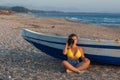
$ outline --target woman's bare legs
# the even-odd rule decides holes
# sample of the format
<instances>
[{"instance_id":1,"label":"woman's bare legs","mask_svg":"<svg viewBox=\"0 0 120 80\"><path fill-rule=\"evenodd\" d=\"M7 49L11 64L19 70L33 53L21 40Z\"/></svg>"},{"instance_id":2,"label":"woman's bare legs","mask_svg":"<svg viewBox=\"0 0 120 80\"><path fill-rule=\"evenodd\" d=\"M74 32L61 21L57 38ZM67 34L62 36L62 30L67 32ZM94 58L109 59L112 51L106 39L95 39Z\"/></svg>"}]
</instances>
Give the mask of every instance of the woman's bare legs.
<instances>
[{"instance_id":1,"label":"woman's bare legs","mask_svg":"<svg viewBox=\"0 0 120 80\"><path fill-rule=\"evenodd\" d=\"M87 57L86 60L81 62L82 63L79 63L76 67L79 71L84 70L88 68L90 64L90 61Z\"/></svg>"},{"instance_id":2,"label":"woman's bare legs","mask_svg":"<svg viewBox=\"0 0 120 80\"><path fill-rule=\"evenodd\" d=\"M65 68L67 71L67 69L72 71L76 72L84 70L88 68L90 64L90 60L87 58L86 57L86 61L83 61L80 63L75 67L71 65L68 61L64 60L62 63L62 64Z\"/></svg>"},{"instance_id":3,"label":"woman's bare legs","mask_svg":"<svg viewBox=\"0 0 120 80\"><path fill-rule=\"evenodd\" d=\"M65 68L72 71L77 72L80 70L70 64L68 61L64 60L62 63Z\"/></svg>"}]
</instances>

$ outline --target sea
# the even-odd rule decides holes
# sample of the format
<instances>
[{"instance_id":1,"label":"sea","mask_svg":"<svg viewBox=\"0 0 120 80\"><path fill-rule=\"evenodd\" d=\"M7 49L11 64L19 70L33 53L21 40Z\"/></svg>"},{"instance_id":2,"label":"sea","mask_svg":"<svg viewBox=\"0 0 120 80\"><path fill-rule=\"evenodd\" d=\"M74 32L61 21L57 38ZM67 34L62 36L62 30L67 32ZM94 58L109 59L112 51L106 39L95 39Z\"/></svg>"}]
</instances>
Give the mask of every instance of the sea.
<instances>
[{"instance_id":1,"label":"sea","mask_svg":"<svg viewBox=\"0 0 120 80\"><path fill-rule=\"evenodd\" d=\"M78 22L86 23L89 24L98 25L107 26L120 27L120 13L36 13L32 14L27 14L27 16L43 17L50 17L59 18L63 18Z\"/></svg>"}]
</instances>

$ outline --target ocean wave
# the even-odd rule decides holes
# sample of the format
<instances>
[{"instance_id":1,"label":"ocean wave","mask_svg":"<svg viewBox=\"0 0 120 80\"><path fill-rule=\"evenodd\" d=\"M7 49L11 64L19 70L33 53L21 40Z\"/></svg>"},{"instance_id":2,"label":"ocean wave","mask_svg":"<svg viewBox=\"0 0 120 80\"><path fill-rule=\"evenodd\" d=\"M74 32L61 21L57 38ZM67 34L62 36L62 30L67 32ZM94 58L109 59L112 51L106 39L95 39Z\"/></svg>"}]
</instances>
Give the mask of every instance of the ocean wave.
<instances>
[{"instance_id":1,"label":"ocean wave","mask_svg":"<svg viewBox=\"0 0 120 80\"><path fill-rule=\"evenodd\" d=\"M74 17L66 17L66 19L73 21L79 21L81 19Z\"/></svg>"},{"instance_id":2,"label":"ocean wave","mask_svg":"<svg viewBox=\"0 0 120 80\"><path fill-rule=\"evenodd\" d=\"M71 19L69 20L75 21L79 21L85 23L94 24L106 26L120 26L120 19L110 18L94 18L96 17L92 18L80 18L72 17L68 19Z\"/></svg>"},{"instance_id":3,"label":"ocean wave","mask_svg":"<svg viewBox=\"0 0 120 80\"><path fill-rule=\"evenodd\" d=\"M97 25L108 26L113 26L120 27L120 24L115 24L111 23L107 24L109 23L100 23Z\"/></svg>"}]
</instances>

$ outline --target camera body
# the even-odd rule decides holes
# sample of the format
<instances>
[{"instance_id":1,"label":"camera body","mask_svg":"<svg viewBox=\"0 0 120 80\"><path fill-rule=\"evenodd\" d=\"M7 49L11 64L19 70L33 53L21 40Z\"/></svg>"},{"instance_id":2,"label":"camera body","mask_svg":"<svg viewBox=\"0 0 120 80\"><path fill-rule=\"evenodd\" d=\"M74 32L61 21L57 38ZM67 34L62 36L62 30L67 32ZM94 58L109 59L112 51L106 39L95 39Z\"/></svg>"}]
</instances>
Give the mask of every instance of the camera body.
<instances>
[{"instance_id":1,"label":"camera body","mask_svg":"<svg viewBox=\"0 0 120 80\"><path fill-rule=\"evenodd\" d=\"M67 40L68 44L68 46L72 46L74 44L74 40L72 38L68 38L68 42Z\"/></svg>"}]
</instances>

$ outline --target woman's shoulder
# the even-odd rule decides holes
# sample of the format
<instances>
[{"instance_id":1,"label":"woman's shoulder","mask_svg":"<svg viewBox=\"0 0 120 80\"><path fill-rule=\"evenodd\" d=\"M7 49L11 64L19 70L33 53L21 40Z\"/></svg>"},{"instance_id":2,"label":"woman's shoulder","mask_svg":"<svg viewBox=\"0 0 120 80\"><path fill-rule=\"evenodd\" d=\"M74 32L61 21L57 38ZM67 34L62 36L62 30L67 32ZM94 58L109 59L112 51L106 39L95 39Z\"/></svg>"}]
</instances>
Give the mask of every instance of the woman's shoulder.
<instances>
[{"instance_id":1,"label":"woman's shoulder","mask_svg":"<svg viewBox=\"0 0 120 80\"><path fill-rule=\"evenodd\" d=\"M84 49L80 46L78 46L78 49Z\"/></svg>"},{"instance_id":2,"label":"woman's shoulder","mask_svg":"<svg viewBox=\"0 0 120 80\"><path fill-rule=\"evenodd\" d=\"M82 47L78 46L78 49L83 52L84 51Z\"/></svg>"}]
</instances>

